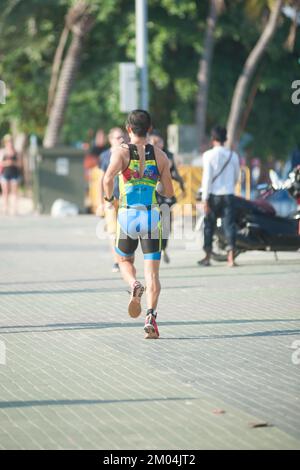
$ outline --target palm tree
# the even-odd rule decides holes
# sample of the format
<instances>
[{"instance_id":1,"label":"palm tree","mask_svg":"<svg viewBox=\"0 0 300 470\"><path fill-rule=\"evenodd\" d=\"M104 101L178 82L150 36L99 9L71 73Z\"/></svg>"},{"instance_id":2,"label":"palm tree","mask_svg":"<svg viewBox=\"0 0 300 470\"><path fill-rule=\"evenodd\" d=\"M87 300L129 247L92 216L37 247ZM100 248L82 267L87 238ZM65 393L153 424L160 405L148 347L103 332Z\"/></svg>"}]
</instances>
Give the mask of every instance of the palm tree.
<instances>
[{"instance_id":1,"label":"palm tree","mask_svg":"<svg viewBox=\"0 0 300 470\"><path fill-rule=\"evenodd\" d=\"M210 77L210 73L215 39L215 30L219 14L221 13L224 7L224 0L210 0L209 11L204 42L204 49L202 57L199 64L199 69L197 78L198 80L198 88L196 110L196 121L198 137L198 143L200 151L205 134L207 107Z\"/></svg>"},{"instance_id":2,"label":"palm tree","mask_svg":"<svg viewBox=\"0 0 300 470\"><path fill-rule=\"evenodd\" d=\"M49 148L58 144L60 134L69 97L76 73L79 67L83 48L84 40L86 36L93 26L94 20L89 4L84 0L79 0L70 10L66 17L66 25L60 39L59 45L56 53L52 73L52 79L50 84L48 106L49 118L43 143L44 147ZM58 72L62 57L64 47L66 43L67 29L72 31L72 39L63 63L60 74L58 79Z\"/></svg>"},{"instance_id":3,"label":"palm tree","mask_svg":"<svg viewBox=\"0 0 300 470\"><path fill-rule=\"evenodd\" d=\"M47 115L49 116L53 103L58 80L62 62L64 52L69 35L70 29L68 22L66 21L64 28L60 37L59 43L56 50L52 66L50 85L49 87L48 94Z\"/></svg>"},{"instance_id":4,"label":"palm tree","mask_svg":"<svg viewBox=\"0 0 300 470\"><path fill-rule=\"evenodd\" d=\"M295 45L297 28L300 23L299 15L300 9L300 0L294 0L290 2L287 2L291 5L287 5L286 10L284 8L284 11L288 11L291 16L292 21L289 34L285 44L285 46L291 53L293 50Z\"/></svg>"},{"instance_id":5,"label":"palm tree","mask_svg":"<svg viewBox=\"0 0 300 470\"><path fill-rule=\"evenodd\" d=\"M230 147L235 145L239 123L244 101L247 91L249 85L262 56L269 44L276 30L279 18L284 1L282 0L275 0L268 19L259 39L254 47L251 51L247 59L242 72L237 82L234 92L232 100L230 112L227 124L228 138L228 143Z\"/></svg>"}]
</instances>

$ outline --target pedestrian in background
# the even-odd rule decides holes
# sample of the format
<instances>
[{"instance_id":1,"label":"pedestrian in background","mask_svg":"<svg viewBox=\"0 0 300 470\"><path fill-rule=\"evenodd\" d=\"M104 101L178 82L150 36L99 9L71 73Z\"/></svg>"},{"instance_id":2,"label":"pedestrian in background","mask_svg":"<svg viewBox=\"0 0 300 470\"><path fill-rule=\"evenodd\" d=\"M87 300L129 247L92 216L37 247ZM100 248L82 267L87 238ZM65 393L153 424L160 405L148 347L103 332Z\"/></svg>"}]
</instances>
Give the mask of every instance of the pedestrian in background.
<instances>
[{"instance_id":1,"label":"pedestrian in background","mask_svg":"<svg viewBox=\"0 0 300 470\"><path fill-rule=\"evenodd\" d=\"M105 133L103 129L99 128L96 133L95 136L94 142L92 143L91 148L90 150L93 155L97 155L98 156L107 149L107 138Z\"/></svg>"},{"instance_id":2,"label":"pedestrian in background","mask_svg":"<svg viewBox=\"0 0 300 470\"><path fill-rule=\"evenodd\" d=\"M21 172L19 158L14 146L12 135L6 134L3 139L3 144L4 148L0 151L1 169L1 176L0 178L3 198L4 214L9 214L9 200L11 195L12 203L12 215L17 215L17 210L18 188L21 177Z\"/></svg>"},{"instance_id":3,"label":"pedestrian in background","mask_svg":"<svg viewBox=\"0 0 300 470\"><path fill-rule=\"evenodd\" d=\"M113 191L114 201L110 203L104 200L103 184L103 180L110 163L111 155L113 149L121 145L125 139L125 134L121 128L116 127L109 130L108 139L110 144L110 148L101 153L100 156L99 166L102 171L100 179L100 204L96 213L100 216L105 217L107 234L108 232L110 239L110 243L113 259L113 263L112 272L120 272L116 251L115 253L115 245L117 225L117 217L119 194L119 182L118 177L115 177Z\"/></svg>"},{"instance_id":4,"label":"pedestrian in background","mask_svg":"<svg viewBox=\"0 0 300 470\"><path fill-rule=\"evenodd\" d=\"M222 218L224 225L224 229L227 242L228 264L231 267L235 266L234 257L235 242L236 236L234 210L234 198L235 186L238 182L240 171L239 158L236 152L223 146L227 138L227 130L221 126L217 126L212 129L211 136L212 148L204 153L203 160L202 197L204 205L204 211L205 215L204 222L204 249L206 256L198 264L204 266L209 266L212 249L213 237L217 218Z\"/></svg>"},{"instance_id":5,"label":"pedestrian in background","mask_svg":"<svg viewBox=\"0 0 300 470\"><path fill-rule=\"evenodd\" d=\"M164 211L162 211L162 253L163 259L165 263L169 263L170 259L167 250L168 240L169 236L172 226L172 214L171 207L176 203L176 199L175 195L170 198L167 198L157 193L157 200L159 205L161 206L165 203L169 208L168 214L169 216L169 220L164 220ZM169 160L171 176L173 180L178 182L180 186L182 193L185 193L185 188L183 179L180 175L177 168L175 161L174 156L165 146L163 137L157 130L153 130L149 137L149 141L152 145L157 147L162 150L167 156Z\"/></svg>"}]
</instances>

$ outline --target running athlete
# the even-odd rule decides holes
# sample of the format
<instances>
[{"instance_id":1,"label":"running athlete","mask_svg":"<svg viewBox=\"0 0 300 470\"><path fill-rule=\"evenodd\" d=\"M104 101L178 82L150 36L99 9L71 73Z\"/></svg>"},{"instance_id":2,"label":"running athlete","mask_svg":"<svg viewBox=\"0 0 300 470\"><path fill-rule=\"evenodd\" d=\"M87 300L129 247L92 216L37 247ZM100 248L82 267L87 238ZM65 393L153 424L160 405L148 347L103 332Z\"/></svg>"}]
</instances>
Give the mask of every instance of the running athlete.
<instances>
[{"instance_id":1,"label":"running athlete","mask_svg":"<svg viewBox=\"0 0 300 470\"><path fill-rule=\"evenodd\" d=\"M110 243L113 255L114 263L112 268L112 272L118 272L120 271L116 253L115 250L115 238L117 223L117 213L119 194L119 184L118 177L115 177L113 193L115 200L112 208L109 203L103 201L103 181L106 170L109 166L111 155L111 151L113 147L118 147L124 140L124 134L122 128L112 128L109 132L108 137L111 147L100 154L100 167L102 171L99 183L100 189L100 204L97 210L100 216L104 215L106 223L106 230L110 239ZM108 209L105 207L108 206Z\"/></svg>"},{"instance_id":2,"label":"running athlete","mask_svg":"<svg viewBox=\"0 0 300 470\"><path fill-rule=\"evenodd\" d=\"M156 190L164 196L169 197L174 196L169 162L165 153L157 147L147 144L147 135L151 128L151 118L148 112L143 110L134 110L128 115L126 128L130 138L130 143L122 145L112 150L110 164L105 174L103 185L105 194L104 199L108 202L113 203L113 192L114 178L119 172L120 192L116 244L115 249L118 255L120 270L125 281L129 284L131 291L131 296L128 308L129 316L136 318L141 314L141 297L144 291L144 287L136 277L136 270L134 264L134 254L140 240L142 250L144 254L144 271L146 284L147 310L144 329L146 338L155 339L159 337L159 333L156 321L158 300L161 288L159 278L159 268L161 256L161 233L160 212L156 198Z\"/></svg>"}]
</instances>

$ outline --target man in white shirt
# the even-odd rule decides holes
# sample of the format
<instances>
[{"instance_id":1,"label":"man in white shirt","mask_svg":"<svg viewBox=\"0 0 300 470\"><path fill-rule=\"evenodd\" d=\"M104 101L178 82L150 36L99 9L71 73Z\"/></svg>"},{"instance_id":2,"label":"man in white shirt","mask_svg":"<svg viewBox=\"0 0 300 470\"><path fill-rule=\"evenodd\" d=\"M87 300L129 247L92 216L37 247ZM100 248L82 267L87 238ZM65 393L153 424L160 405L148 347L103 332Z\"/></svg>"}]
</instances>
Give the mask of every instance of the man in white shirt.
<instances>
[{"instance_id":1,"label":"man in white shirt","mask_svg":"<svg viewBox=\"0 0 300 470\"><path fill-rule=\"evenodd\" d=\"M202 199L204 203L204 210L205 214L204 225L204 250L206 254L205 258L197 263L203 266L209 266L212 249L213 236L217 218L222 218L227 243L228 261L229 266L234 266L234 253L236 233L235 232L234 207L234 196L235 186L238 181L240 172L239 159L237 153L229 149L224 147L227 137L226 129L216 125L211 132L212 148L203 154Z\"/></svg>"}]
</instances>

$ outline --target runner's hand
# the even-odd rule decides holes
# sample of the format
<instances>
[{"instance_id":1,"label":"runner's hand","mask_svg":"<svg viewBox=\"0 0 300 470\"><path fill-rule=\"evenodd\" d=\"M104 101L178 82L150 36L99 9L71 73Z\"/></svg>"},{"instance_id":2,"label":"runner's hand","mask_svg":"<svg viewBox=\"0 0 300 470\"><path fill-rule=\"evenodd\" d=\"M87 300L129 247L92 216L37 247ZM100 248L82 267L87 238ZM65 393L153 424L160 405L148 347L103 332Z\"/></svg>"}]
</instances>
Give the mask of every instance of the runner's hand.
<instances>
[{"instance_id":1,"label":"runner's hand","mask_svg":"<svg viewBox=\"0 0 300 470\"><path fill-rule=\"evenodd\" d=\"M105 214L104 208L104 204L102 203L100 203L96 211L96 215L99 217L104 218Z\"/></svg>"},{"instance_id":2,"label":"runner's hand","mask_svg":"<svg viewBox=\"0 0 300 470\"><path fill-rule=\"evenodd\" d=\"M114 206L113 202L111 202L105 201L104 206L104 210L109 209L115 208L114 207Z\"/></svg>"},{"instance_id":3,"label":"runner's hand","mask_svg":"<svg viewBox=\"0 0 300 470\"><path fill-rule=\"evenodd\" d=\"M162 197L164 193L164 189L163 186L161 182L158 182L156 188L156 190Z\"/></svg>"}]
</instances>

